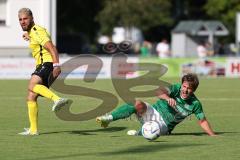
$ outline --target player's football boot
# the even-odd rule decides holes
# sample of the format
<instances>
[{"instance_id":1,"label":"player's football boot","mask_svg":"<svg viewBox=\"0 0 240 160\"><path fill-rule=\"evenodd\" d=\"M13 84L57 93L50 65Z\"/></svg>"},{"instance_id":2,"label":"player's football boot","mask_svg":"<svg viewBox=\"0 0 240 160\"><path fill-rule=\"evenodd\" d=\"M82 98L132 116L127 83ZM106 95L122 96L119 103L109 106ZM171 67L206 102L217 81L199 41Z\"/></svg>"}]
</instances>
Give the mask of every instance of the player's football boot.
<instances>
[{"instance_id":1,"label":"player's football boot","mask_svg":"<svg viewBox=\"0 0 240 160\"><path fill-rule=\"evenodd\" d=\"M53 106L52 107L52 111L56 111L55 112L59 110L64 106L68 104L70 101L69 99L61 98L59 100L55 101Z\"/></svg>"},{"instance_id":2,"label":"player's football boot","mask_svg":"<svg viewBox=\"0 0 240 160\"><path fill-rule=\"evenodd\" d=\"M100 123L101 127L106 128L107 128L110 122L112 121L109 117L109 115L103 115L105 116L101 116L96 118L96 122Z\"/></svg>"},{"instance_id":3,"label":"player's football boot","mask_svg":"<svg viewBox=\"0 0 240 160\"><path fill-rule=\"evenodd\" d=\"M29 128L24 128L24 132L17 133L20 135L27 136L35 136L40 134L38 132L32 133L31 133Z\"/></svg>"}]
</instances>

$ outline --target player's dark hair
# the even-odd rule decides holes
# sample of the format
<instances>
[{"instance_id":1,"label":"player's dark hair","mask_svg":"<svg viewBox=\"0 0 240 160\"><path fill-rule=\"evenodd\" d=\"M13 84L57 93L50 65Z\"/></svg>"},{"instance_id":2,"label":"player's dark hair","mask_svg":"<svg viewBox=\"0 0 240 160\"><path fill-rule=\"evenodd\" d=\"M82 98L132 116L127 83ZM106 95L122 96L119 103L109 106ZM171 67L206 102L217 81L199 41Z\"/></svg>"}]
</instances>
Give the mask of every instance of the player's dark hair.
<instances>
[{"instance_id":1,"label":"player's dark hair","mask_svg":"<svg viewBox=\"0 0 240 160\"><path fill-rule=\"evenodd\" d=\"M186 81L189 82L190 85L193 89L194 92L197 88L199 84L199 80L196 74L190 73L187 74L182 77L182 83Z\"/></svg>"}]
</instances>

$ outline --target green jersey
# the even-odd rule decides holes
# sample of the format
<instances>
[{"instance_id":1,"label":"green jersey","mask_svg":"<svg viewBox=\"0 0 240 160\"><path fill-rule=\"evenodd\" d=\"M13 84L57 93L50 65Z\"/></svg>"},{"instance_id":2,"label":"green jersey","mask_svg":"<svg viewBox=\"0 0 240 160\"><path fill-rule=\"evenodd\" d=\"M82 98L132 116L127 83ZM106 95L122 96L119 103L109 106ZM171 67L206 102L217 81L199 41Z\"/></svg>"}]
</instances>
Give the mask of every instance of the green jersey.
<instances>
[{"instance_id":1,"label":"green jersey","mask_svg":"<svg viewBox=\"0 0 240 160\"><path fill-rule=\"evenodd\" d=\"M201 120L205 118L205 116L203 112L202 106L200 102L193 93L188 99L182 99L180 95L181 85L182 84L174 84L169 87L169 96L174 99L175 99L177 104L175 107L175 110L173 107L169 106L166 100L163 100L159 99L155 104L151 105L159 112L167 126L170 132L173 130L176 125L182 121L188 116L194 113L198 120Z\"/></svg>"}]
</instances>

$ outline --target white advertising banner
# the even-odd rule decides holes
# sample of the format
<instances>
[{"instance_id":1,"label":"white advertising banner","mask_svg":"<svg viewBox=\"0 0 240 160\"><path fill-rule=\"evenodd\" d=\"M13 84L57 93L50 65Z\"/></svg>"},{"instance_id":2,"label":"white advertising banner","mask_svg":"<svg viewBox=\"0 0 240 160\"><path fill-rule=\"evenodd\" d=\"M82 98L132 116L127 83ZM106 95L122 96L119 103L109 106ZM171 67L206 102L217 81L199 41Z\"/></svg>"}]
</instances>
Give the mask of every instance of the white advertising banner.
<instances>
[{"instance_id":1,"label":"white advertising banner","mask_svg":"<svg viewBox=\"0 0 240 160\"><path fill-rule=\"evenodd\" d=\"M87 65L81 65L75 69L74 66L71 65L78 65L78 60L74 61L74 63L69 63L61 70L64 71L60 74L66 74L68 78L72 79L79 78L84 78L85 75L88 67L89 67L89 72L87 73L92 76L90 77L105 78L111 78L111 74L112 66L111 67L112 58L110 57L99 57L101 61L101 65L100 69L98 64L94 64L94 60L89 66L87 64L90 63L88 58L84 59L86 58L81 57L81 62L87 63L85 64ZM0 79L29 79L31 75L35 69L34 59L30 57L26 58L0 58ZM120 61L118 64L113 64L113 67L118 70L119 77L122 77L123 74L127 73L127 78L132 78L137 77L137 72L130 72L135 69L137 64L139 60L137 57L130 57L127 59L127 63L124 63ZM63 57L65 58L60 58L61 63L67 62L72 60L75 58L73 57ZM69 69L66 67L74 68L71 72L68 72ZM118 75L114 75L117 76L113 78L118 78Z\"/></svg>"},{"instance_id":2,"label":"white advertising banner","mask_svg":"<svg viewBox=\"0 0 240 160\"><path fill-rule=\"evenodd\" d=\"M226 64L226 76L229 77L240 77L240 58L228 58Z\"/></svg>"},{"instance_id":3,"label":"white advertising banner","mask_svg":"<svg viewBox=\"0 0 240 160\"><path fill-rule=\"evenodd\" d=\"M3 79L26 79L30 78L31 74L34 70L35 66L34 60L31 58L0 58L0 78Z\"/></svg>"}]
</instances>

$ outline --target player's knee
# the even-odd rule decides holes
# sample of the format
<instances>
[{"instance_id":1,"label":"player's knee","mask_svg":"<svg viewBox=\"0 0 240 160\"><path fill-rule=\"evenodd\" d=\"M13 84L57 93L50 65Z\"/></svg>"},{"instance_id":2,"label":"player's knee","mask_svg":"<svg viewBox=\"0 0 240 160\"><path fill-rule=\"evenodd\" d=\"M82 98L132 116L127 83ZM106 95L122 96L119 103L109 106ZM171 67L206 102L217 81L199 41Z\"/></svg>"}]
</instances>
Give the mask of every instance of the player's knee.
<instances>
[{"instance_id":1,"label":"player's knee","mask_svg":"<svg viewBox=\"0 0 240 160\"><path fill-rule=\"evenodd\" d=\"M31 91L33 91L35 86L40 84L29 84L28 86L28 90Z\"/></svg>"},{"instance_id":2,"label":"player's knee","mask_svg":"<svg viewBox=\"0 0 240 160\"><path fill-rule=\"evenodd\" d=\"M28 89L29 93L31 91L33 91L34 85L30 84L29 84Z\"/></svg>"},{"instance_id":3,"label":"player's knee","mask_svg":"<svg viewBox=\"0 0 240 160\"><path fill-rule=\"evenodd\" d=\"M136 100L135 102L135 106L137 115L141 116L141 115L145 113L147 109L147 107L145 103L139 100Z\"/></svg>"},{"instance_id":4,"label":"player's knee","mask_svg":"<svg viewBox=\"0 0 240 160\"><path fill-rule=\"evenodd\" d=\"M27 101L36 101L38 96L38 95L30 90L28 92Z\"/></svg>"}]
</instances>

